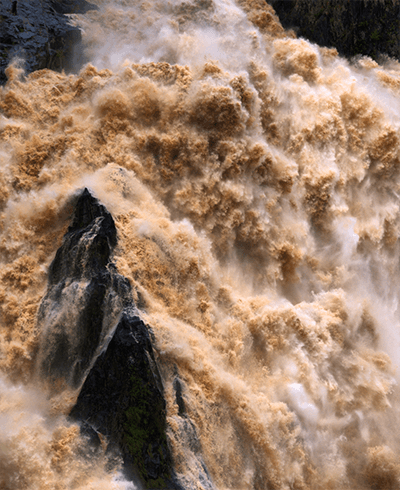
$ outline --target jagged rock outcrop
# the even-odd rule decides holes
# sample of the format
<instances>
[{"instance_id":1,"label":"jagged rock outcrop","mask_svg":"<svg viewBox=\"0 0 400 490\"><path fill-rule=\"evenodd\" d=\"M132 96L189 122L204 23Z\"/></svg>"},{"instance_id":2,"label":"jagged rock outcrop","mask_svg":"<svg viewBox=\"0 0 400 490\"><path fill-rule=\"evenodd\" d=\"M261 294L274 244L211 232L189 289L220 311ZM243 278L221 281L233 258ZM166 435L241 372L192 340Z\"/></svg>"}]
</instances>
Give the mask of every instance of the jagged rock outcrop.
<instances>
[{"instance_id":1,"label":"jagged rock outcrop","mask_svg":"<svg viewBox=\"0 0 400 490\"><path fill-rule=\"evenodd\" d=\"M93 444L107 441L109 455L121 455L126 476L132 479L139 478L147 488L182 488L175 482L171 456L166 437L166 416L162 382L157 366L148 329L139 317L133 301L129 282L118 273L111 260L111 253L117 242L117 235L113 217L85 188L77 200L73 220L50 267L47 293L39 310L40 346L37 356L37 366L42 378L47 379L55 391L67 386L78 388L83 384L77 401L70 414L71 419L81 422L83 431L91 434Z\"/></svg>"},{"instance_id":2,"label":"jagged rock outcrop","mask_svg":"<svg viewBox=\"0 0 400 490\"><path fill-rule=\"evenodd\" d=\"M27 73L40 69L47 68L59 71L63 69L70 71L74 65L79 66L84 60L79 48L81 34L79 29L69 24L68 18L63 14L70 13L82 13L97 7L84 0L0 0L0 85L6 82L5 70L10 62L16 57L24 59L24 68Z\"/></svg>"},{"instance_id":3,"label":"jagged rock outcrop","mask_svg":"<svg viewBox=\"0 0 400 490\"><path fill-rule=\"evenodd\" d=\"M342 56L352 57L359 55L367 55L375 59L379 59L381 54L400 59L400 2L396 0L361 0L357 1L347 0L268 0L269 4L274 8L283 26L287 29L294 29L299 37L303 37L322 46L329 47L335 47Z\"/></svg>"},{"instance_id":4,"label":"jagged rock outcrop","mask_svg":"<svg viewBox=\"0 0 400 490\"><path fill-rule=\"evenodd\" d=\"M56 381L60 386L65 385L75 388L79 387L90 366L94 356L98 354L117 324L125 302L130 293L129 285L125 279L119 275L110 260L110 254L117 241L115 224L107 210L85 189L76 203L74 218L50 267L48 282L48 290L39 308L38 321L40 328L40 347L37 357L38 368L44 377Z\"/></svg>"}]
</instances>

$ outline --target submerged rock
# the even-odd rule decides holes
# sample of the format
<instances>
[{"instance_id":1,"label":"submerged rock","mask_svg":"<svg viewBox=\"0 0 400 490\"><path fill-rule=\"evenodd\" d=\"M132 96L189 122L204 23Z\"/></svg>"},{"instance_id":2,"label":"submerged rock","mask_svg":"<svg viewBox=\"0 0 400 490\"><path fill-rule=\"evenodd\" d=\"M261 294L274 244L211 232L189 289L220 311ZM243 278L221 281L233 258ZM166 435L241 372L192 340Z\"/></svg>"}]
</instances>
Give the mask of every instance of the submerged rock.
<instances>
[{"instance_id":1,"label":"submerged rock","mask_svg":"<svg viewBox=\"0 0 400 490\"><path fill-rule=\"evenodd\" d=\"M70 71L75 65L79 66L83 61L79 46L81 39L81 33L79 29L69 24L69 19L63 14L70 13L82 13L98 7L83 0L0 0L0 85L6 82L5 70L10 62L15 58L20 58L24 60L24 68L27 73L40 69L47 68L59 71L63 69Z\"/></svg>"},{"instance_id":2,"label":"submerged rock","mask_svg":"<svg viewBox=\"0 0 400 490\"><path fill-rule=\"evenodd\" d=\"M117 242L116 228L111 214L85 189L77 200L73 220L50 267L48 291L41 304L38 323L41 330L40 347L37 356L37 362L41 377L50 381L56 391L66 386L78 388L83 384L77 401L70 414L71 419L81 422L83 431L95 445L107 441L109 454L121 456L126 476L133 480L140 479L147 488L181 488L175 480L171 456L166 437L166 416L162 382L155 359L148 329L139 317L133 301L129 282L117 272L110 259L112 251Z\"/></svg>"}]
</instances>

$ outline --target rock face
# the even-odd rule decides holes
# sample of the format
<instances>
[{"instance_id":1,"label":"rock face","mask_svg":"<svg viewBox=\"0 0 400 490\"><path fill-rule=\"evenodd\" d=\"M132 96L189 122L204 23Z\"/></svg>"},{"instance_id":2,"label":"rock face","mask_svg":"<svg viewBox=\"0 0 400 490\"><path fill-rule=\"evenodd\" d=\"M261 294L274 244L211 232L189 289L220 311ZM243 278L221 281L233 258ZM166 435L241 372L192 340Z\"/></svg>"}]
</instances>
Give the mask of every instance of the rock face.
<instances>
[{"instance_id":1,"label":"rock face","mask_svg":"<svg viewBox=\"0 0 400 490\"><path fill-rule=\"evenodd\" d=\"M71 70L74 65L78 65L83 62L82 56L79 52L79 44L81 40L81 34L79 29L70 25L64 13L83 13L92 8L98 8L83 0L0 0L0 85L6 82L5 70L8 65L16 56L25 60L24 67L27 73L40 69L48 68L55 70Z\"/></svg>"},{"instance_id":2,"label":"rock face","mask_svg":"<svg viewBox=\"0 0 400 490\"><path fill-rule=\"evenodd\" d=\"M384 54L400 59L400 2L396 0L362 0L358 1L344 0L267 0L277 13L282 24L286 28L293 28L299 37L303 37L322 46L335 47L342 56L352 57L358 55L367 55L375 59Z\"/></svg>"},{"instance_id":3,"label":"rock face","mask_svg":"<svg viewBox=\"0 0 400 490\"><path fill-rule=\"evenodd\" d=\"M124 302L130 290L126 280L120 276L110 262L110 253L116 242L116 231L113 219L106 209L85 189L77 201L74 218L52 263L49 270L48 289L39 309L38 321L41 331L40 349L37 356L39 369L42 376L74 388L79 387L92 362L93 357L97 354L117 323L122 311Z\"/></svg>"},{"instance_id":4,"label":"rock face","mask_svg":"<svg viewBox=\"0 0 400 490\"><path fill-rule=\"evenodd\" d=\"M104 436L110 441L108 450L112 452L116 449L122 454L126 475L130 480L139 476L146 488L160 489L165 488L181 489L173 480L172 462L165 434L166 429L165 406L161 381L156 364L147 328L137 315L134 306L125 306L120 322L107 349L98 357L83 386L75 406L70 415L75 420L83 421L93 429Z\"/></svg>"},{"instance_id":5,"label":"rock face","mask_svg":"<svg viewBox=\"0 0 400 490\"><path fill-rule=\"evenodd\" d=\"M83 430L92 436L92 442L100 444L99 433L106 438L109 454L122 456L125 473L131 479L140 479L147 488L181 488L174 480L171 457L166 437L166 418L162 384L153 351L148 329L138 316L138 311L133 302L129 282L117 272L111 261L111 253L117 242L116 228L111 214L85 189L77 200L73 220L50 267L48 291L41 304L38 322L41 332L40 347L37 357L38 368L42 377L50 381L55 390L68 386L78 388L83 384L76 404L70 414L71 418L81 422Z\"/></svg>"}]
</instances>

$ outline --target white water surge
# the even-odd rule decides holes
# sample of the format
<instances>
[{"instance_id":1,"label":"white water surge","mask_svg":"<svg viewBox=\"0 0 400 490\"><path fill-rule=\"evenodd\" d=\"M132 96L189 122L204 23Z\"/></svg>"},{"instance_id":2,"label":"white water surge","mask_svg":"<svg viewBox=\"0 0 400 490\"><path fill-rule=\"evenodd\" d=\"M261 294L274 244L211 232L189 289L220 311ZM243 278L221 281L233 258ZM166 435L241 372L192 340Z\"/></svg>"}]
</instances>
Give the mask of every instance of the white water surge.
<instances>
[{"instance_id":1,"label":"white water surge","mask_svg":"<svg viewBox=\"0 0 400 490\"><path fill-rule=\"evenodd\" d=\"M143 319L151 326L166 392L168 435L178 475L186 488L203 488L201 459L216 489L276 489L394 490L400 488L398 357L400 349L399 287L400 177L400 65L394 60L383 67L366 58L351 66L333 51L313 45L284 31L269 5L260 0L95 1L100 10L71 18L81 28L91 62L76 76L43 70L23 78L17 67L9 67L9 83L0 90L0 483L1 489L92 489L129 488L130 484L109 473L105 457L91 458L77 427L65 419L78 394L67 391L52 395L52 389L41 385L34 373L34 353L37 346L36 313L46 289L47 269L70 222L70 197L86 185L107 208L116 220L119 242L115 261L119 272L128 278L141 305ZM178 372L187 412L199 438L200 450L190 450L172 386Z\"/></svg>"}]
</instances>

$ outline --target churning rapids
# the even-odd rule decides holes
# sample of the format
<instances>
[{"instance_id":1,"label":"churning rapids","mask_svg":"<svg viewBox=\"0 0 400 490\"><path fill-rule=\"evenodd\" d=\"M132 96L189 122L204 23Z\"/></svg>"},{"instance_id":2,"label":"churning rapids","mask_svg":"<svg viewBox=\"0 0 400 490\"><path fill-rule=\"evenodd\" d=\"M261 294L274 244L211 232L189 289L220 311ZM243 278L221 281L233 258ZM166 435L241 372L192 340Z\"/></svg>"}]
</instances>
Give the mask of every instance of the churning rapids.
<instances>
[{"instance_id":1,"label":"churning rapids","mask_svg":"<svg viewBox=\"0 0 400 490\"><path fill-rule=\"evenodd\" d=\"M119 241L113 257L117 270L129 280L143 319L151 328L166 395L168 436L177 476L186 489L206 489L198 475L204 465L215 489L315 490L398 490L400 486L400 369L397 365L400 351L400 64L394 60L382 67L366 57L351 65L331 50L315 46L284 31L272 9L262 0L115 0L94 0L100 10L70 17L82 29L89 63L75 76L43 70L25 77L16 63L8 68L8 84L0 89L0 488L10 490L128 489L137 487L108 465L106 455L91 457L77 425L66 418L78 395L73 388L55 390L40 379L35 358L39 346L38 309L47 289L48 268L70 223L71 203L86 186L108 209L115 221ZM200 457L185 439L172 383L178 372L187 412L199 439Z\"/></svg>"}]
</instances>

